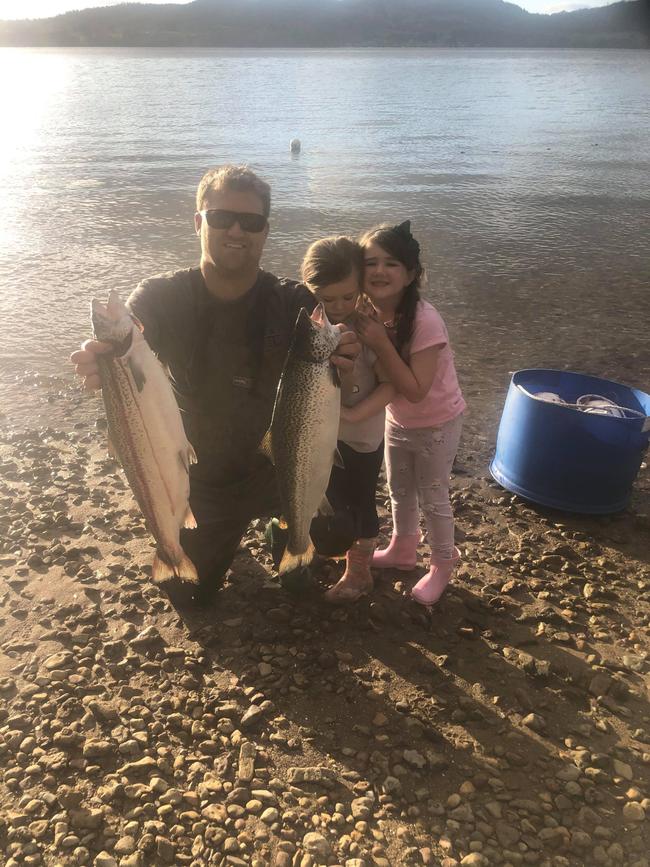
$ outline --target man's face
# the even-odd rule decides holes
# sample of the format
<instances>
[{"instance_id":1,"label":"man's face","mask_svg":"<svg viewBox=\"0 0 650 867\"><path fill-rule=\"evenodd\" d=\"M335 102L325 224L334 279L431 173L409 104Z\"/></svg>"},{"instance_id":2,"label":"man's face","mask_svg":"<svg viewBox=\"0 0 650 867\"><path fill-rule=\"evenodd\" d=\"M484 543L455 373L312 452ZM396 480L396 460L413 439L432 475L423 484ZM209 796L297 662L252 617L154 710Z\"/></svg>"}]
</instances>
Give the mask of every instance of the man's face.
<instances>
[{"instance_id":1,"label":"man's face","mask_svg":"<svg viewBox=\"0 0 650 867\"><path fill-rule=\"evenodd\" d=\"M214 264L216 271L235 276L258 268L269 229L268 223L261 232L245 231L237 221L230 228L216 229L209 226L206 221L198 213L195 217L195 228L201 239L202 259ZM218 191L210 190L203 203L203 210L218 209L241 213L264 214L262 199L254 192L223 189Z\"/></svg>"}]
</instances>

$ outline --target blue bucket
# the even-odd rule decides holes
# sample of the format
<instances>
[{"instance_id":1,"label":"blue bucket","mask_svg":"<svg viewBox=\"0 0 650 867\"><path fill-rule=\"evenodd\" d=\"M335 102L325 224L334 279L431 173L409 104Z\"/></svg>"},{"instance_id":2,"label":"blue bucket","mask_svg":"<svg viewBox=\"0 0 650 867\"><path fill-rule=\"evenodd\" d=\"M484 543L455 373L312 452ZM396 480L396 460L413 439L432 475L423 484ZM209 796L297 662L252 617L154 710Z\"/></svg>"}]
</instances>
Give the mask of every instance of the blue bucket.
<instances>
[{"instance_id":1,"label":"blue bucket","mask_svg":"<svg viewBox=\"0 0 650 867\"><path fill-rule=\"evenodd\" d=\"M632 488L650 438L650 395L616 382L566 371L542 369L516 371L512 378L500 422L495 455L489 469L493 477L503 487L535 503L577 513L604 514L618 511L628 506ZM586 395L601 396L619 407L620 416L593 414L579 408L578 399ZM566 403L555 403L533 396L545 392L557 394Z\"/></svg>"}]
</instances>

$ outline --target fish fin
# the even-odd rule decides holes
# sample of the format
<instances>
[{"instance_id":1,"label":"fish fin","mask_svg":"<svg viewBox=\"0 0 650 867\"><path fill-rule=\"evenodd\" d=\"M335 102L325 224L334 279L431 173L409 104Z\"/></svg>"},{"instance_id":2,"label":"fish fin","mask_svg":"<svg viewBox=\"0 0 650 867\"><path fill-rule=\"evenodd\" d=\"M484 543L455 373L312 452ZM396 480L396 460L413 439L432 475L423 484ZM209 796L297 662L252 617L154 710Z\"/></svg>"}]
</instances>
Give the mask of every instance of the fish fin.
<instances>
[{"instance_id":1,"label":"fish fin","mask_svg":"<svg viewBox=\"0 0 650 867\"><path fill-rule=\"evenodd\" d=\"M182 526L186 529L194 529L198 526L194 515L190 506L188 505L186 514L184 522Z\"/></svg>"},{"instance_id":2,"label":"fish fin","mask_svg":"<svg viewBox=\"0 0 650 867\"><path fill-rule=\"evenodd\" d=\"M154 583L159 584L171 579L174 577L174 569L165 556L161 552L157 551L152 565L152 578Z\"/></svg>"},{"instance_id":3,"label":"fish fin","mask_svg":"<svg viewBox=\"0 0 650 867\"><path fill-rule=\"evenodd\" d=\"M334 452L333 465L338 467L344 469L345 467L343 459L337 447Z\"/></svg>"},{"instance_id":4,"label":"fish fin","mask_svg":"<svg viewBox=\"0 0 650 867\"><path fill-rule=\"evenodd\" d=\"M308 565L313 559L315 552L314 546L310 540L307 550L296 554L291 553L288 547L286 548L278 570L279 574L292 571L299 567Z\"/></svg>"},{"instance_id":5,"label":"fish fin","mask_svg":"<svg viewBox=\"0 0 650 867\"><path fill-rule=\"evenodd\" d=\"M329 370L331 379L334 386L340 388L341 386L341 381L340 374L337 367L331 364Z\"/></svg>"},{"instance_id":6,"label":"fish fin","mask_svg":"<svg viewBox=\"0 0 650 867\"><path fill-rule=\"evenodd\" d=\"M169 580L175 577L181 580L190 582L195 584L199 581L197 572L193 563L184 551L180 549L181 557L177 563L170 563L167 557L162 551L158 550L155 555L152 567L152 576L154 583L159 584Z\"/></svg>"},{"instance_id":7,"label":"fish fin","mask_svg":"<svg viewBox=\"0 0 650 867\"><path fill-rule=\"evenodd\" d=\"M198 573L194 564L187 554L183 550L181 559L179 563L175 564L174 571L176 576L181 580L195 584L199 583Z\"/></svg>"},{"instance_id":8,"label":"fish fin","mask_svg":"<svg viewBox=\"0 0 650 867\"><path fill-rule=\"evenodd\" d=\"M178 451L178 457L181 465L189 475L190 465L197 463L197 458L194 450L191 445L188 444L187 448L182 449Z\"/></svg>"},{"instance_id":9,"label":"fish fin","mask_svg":"<svg viewBox=\"0 0 650 867\"><path fill-rule=\"evenodd\" d=\"M325 494L317 510L317 514L324 515L334 515L334 510Z\"/></svg>"},{"instance_id":10,"label":"fish fin","mask_svg":"<svg viewBox=\"0 0 650 867\"><path fill-rule=\"evenodd\" d=\"M273 463L274 463L272 451L272 440L271 429L269 429L264 436L261 442L259 447L259 451L263 454Z\"/></svg>"},{"instance_id":11,"label":"fish fin","mask_svg":"<svg viewBox=\"0 0 650 867\"><path fill-rule=\"evenodd\" d=\"M132 356L129 356L127 363L138 392L142 392L143 389L146 382L146 378L142 369L134 361Z\"/></svg>"}]
</instances>

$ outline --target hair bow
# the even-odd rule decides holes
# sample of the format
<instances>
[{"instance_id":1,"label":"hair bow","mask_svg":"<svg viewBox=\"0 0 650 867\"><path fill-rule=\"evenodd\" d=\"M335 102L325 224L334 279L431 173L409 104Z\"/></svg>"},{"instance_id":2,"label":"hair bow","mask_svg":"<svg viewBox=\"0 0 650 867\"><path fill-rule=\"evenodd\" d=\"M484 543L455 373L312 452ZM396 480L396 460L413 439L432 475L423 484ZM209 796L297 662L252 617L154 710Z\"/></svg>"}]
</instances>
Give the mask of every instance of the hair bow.
<instances>
[{"instance_id":1,"label":"hair bow","mask_svg":"<svg viewBox=\"0 0 650 867\"><path fill-rule=\"evenodd\" d=\"M415 254L419 257L420 251L420 246L418 242L411 233L411 220L407 220L393 228L393 231L404 239Z\"/></svg>"}]
</instances>

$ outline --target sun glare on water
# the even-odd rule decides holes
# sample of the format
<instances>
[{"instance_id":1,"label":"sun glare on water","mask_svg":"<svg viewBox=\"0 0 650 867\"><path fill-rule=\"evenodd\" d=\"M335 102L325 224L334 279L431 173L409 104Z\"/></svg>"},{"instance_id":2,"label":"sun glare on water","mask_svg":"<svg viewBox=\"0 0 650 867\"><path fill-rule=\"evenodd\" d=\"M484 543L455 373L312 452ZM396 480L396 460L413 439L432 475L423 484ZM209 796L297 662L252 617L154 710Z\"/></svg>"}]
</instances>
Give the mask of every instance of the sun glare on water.
<instances>
[{"instance_id":1,"label":"sun glare on water","mask_svg":"<svg viewBox=\"0 0 650 867\"><path fill-rule=\"evenodd\" d=\"M0 247L7 249L8 234L17 216L15 209L29 204L24 198L22 203L8 202L8 190L18 188L33 191L39 188L47 174L47 166L43 164L44 144L55 131L58 100L69 80L71 67L69 58L42 50L16 49L1 49L0 54L0 79L3 83L0 93L0 121L4 130L0 140ZM12 214L12 220L8 219L8 208Z\"/></svg>"}]
</instances>

